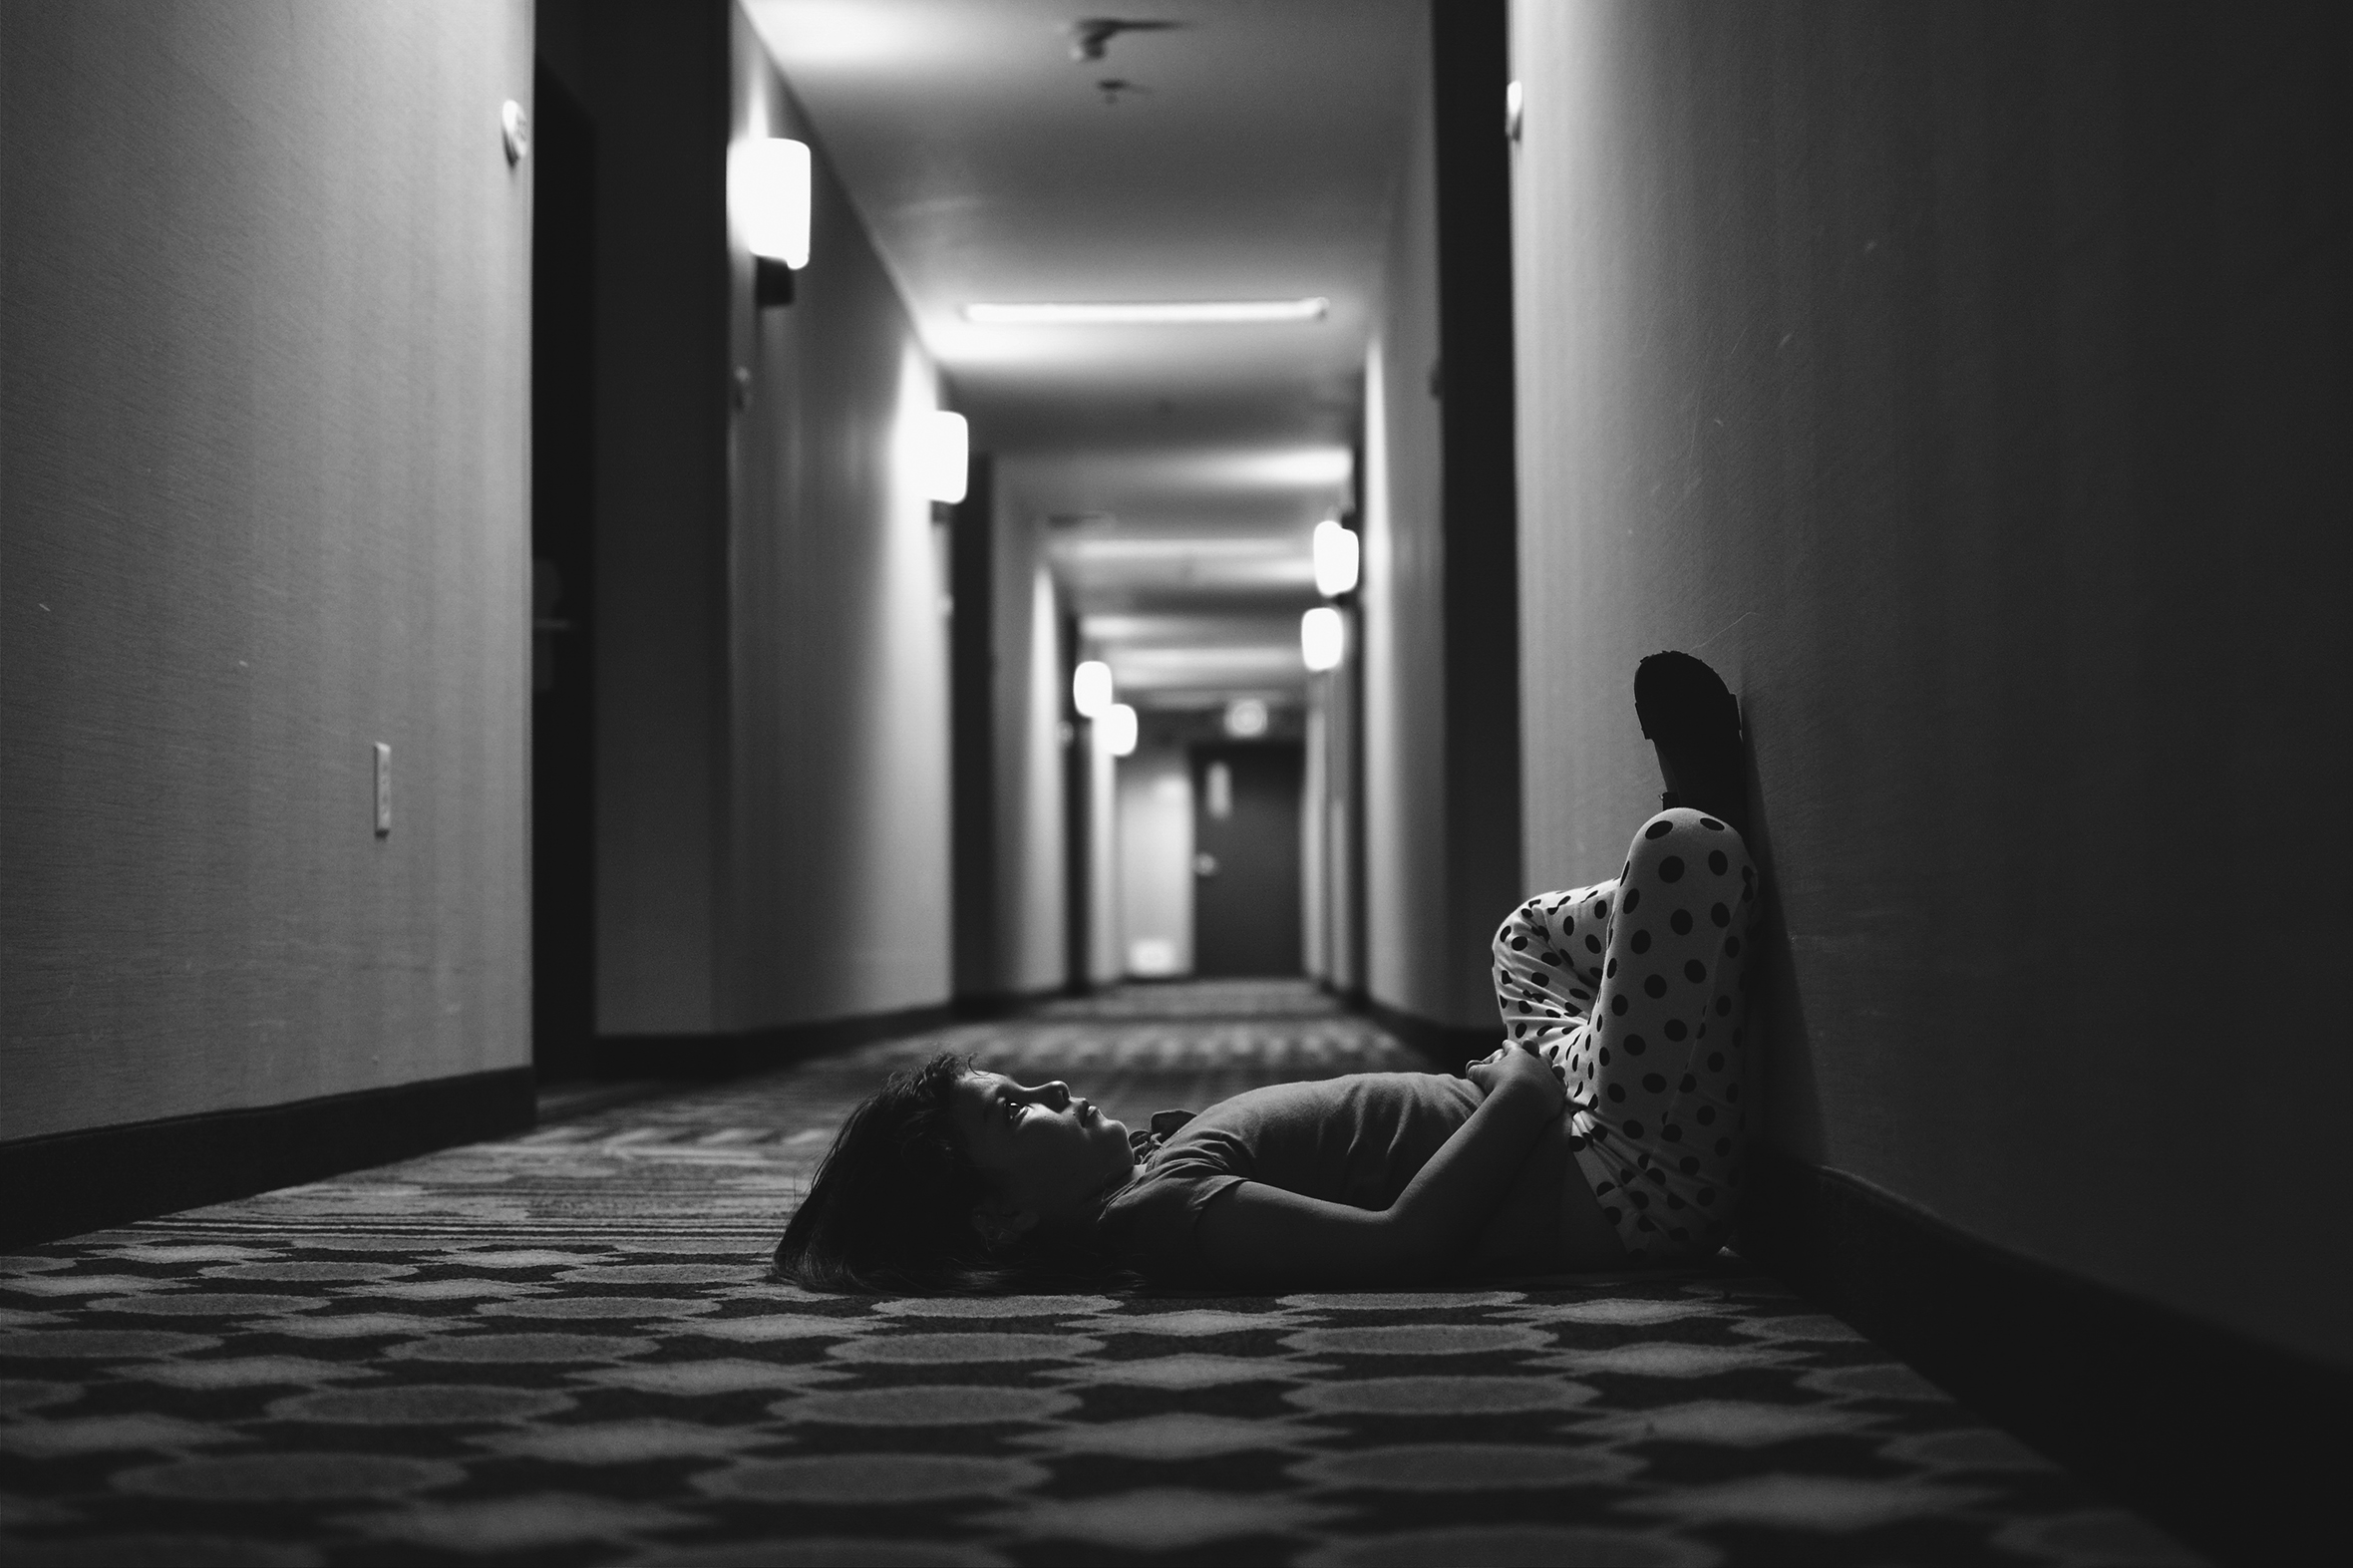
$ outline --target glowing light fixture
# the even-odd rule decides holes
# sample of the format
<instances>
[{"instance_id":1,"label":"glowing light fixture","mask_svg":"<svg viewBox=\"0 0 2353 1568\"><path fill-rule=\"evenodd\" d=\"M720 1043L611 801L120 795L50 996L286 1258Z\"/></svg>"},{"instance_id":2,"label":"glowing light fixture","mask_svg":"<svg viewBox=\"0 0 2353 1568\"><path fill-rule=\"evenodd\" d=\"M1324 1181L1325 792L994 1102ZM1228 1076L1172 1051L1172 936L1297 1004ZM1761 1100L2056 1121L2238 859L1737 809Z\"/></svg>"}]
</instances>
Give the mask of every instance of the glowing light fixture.
<instances>
[{"instance_id":1,"label":"glowing light fixture","mask_svg":"<svg viewBox=\"0 0 2353 1568\"><path fill-rule=\"evenodd\" d=\"M1345 626L1340 612L1331 606L1321 606L1304 612L1301 623L1301 648L1303 661L1310 671L1320 672L1334 669L1342 662L1345 644Z\"/></svg>"},{"instance_id":2,"label":"glowing light fixture","mask_svg":"<svg viewBox=\"0 0 2353 1568\"><path fill-rule=\"evenodd\" d=\"M1353 456L1346 447L1309 447L1253 454L1224 466L1225 471L1219 475L1237 483L1289 487L1320 488L1350 484L1354 473Z\"/></svg>"},{"instance_id":3,"label":"glowing light fixture","mask_svg":"<svg viewBox=\"0 0 2353 1568\"><path fill-rule=\"evenodd\" d=\"M1269 715L1265 702L1254 698L1244 698L1230 702L1224 712L1223 725L1227 734L1237 739L1253 739L1265 734L1269 726Z\"/></svg>"},{"instance_id":4,"label":"glowing light fixture","mask_svg":"<svg viewBox=\"0 0 2353 1568\"><path fill-rule=\"evenodd\" d=\"M969 322L987 325L1111 325L1271 324L1321 320L1329 310L1328 298L1315 297L1283 300L1173 301L1025 303L967 303L962 312Z\"/></svg>"},{"instance_id":5,"label":"glowing light fixture","mask_svg":"<svg viewBox=\"0 0 2353 1568\"><path fill-rule=\"evenodd\" d=\"M738 143L730 153L729 209L740 234L754 255L784 262L794 270L807 266L810 248L811 153L807 144L783 138L761 138Z\"/></svg>"},{"instance_id":6,"label":"glowing light fixture","mask_svg":"<svg viewBox=\"0 0 2353 1568\"><path fill-rule=\"evenodd\" d=\"M755 303L762 308L792 304L794 294L793 271L808 265L810 247L811 154L807 144L783 138L758 138L734 144L729 153L728 201L730 216L755 261Z\"/></svg>"},{"instance_id":7,"label":"glowing light fixture","mask_svg":"<svg viewBox=\"0 0 2353 1568\"><path fill-rule=\"evenodd\" d=\"M1100 717L1114 705L1114 689L1112 673L1108 665L1100 661L1090 660L1077 665L1073 677L1073 704L1080 716L1092 720Z\"/></svg>"},{"instance_id":8,"label":"glowing light fixture","mask_svg":"<svg viewBox=\"0 0 2353 1568\"><path fill-rule=\"evenodd\" d=\"M968 426L965 416L947 411L934 411L925 418L921 458L926 492L932 501L953 503L962 501L966 496L969 447Z\"/></svg>"},{"instance_id":9,"label":"glowing light fixture","mask_svg":"<svg viewBox=\"0 0 2353 1568\"><path fill-rule=\"evenodd\" d=\"M1360 542L1357 534L1333 518L1317 523L1312 535L1314 577L1317 591L1329 599L1348 592L1358 584L1360 567Z\"/></svg>"},{"instance_id":10,"label":"glowing light fixture","mask_svg":"<svg viewBox=\"0 0 2353 1568\"><path fill-rule=\"evenodd\" d=\"M1105 708L1097 722L1098 737L1106 752L1112 757L1123 758L1133 754L1139 742L1139 722L1136 710L1129 705L1114 703Z\"/></svg>"}]
</instances>

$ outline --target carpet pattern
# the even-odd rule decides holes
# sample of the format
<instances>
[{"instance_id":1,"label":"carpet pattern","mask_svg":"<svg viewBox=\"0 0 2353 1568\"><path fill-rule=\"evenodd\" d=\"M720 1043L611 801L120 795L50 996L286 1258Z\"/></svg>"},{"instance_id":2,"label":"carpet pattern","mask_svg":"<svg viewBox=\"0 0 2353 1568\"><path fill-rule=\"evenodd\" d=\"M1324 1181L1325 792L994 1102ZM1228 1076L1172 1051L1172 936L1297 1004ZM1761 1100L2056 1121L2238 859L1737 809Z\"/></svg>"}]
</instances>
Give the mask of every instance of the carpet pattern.
<instances>
[{"instance_id":1,"label":"carpet pattern","mask_svg":"<svg viewBox=\"0 0 2353 1568\"><path fill-rule=\"evenodd\" d=\"M1123 1118L1211 1100L1267 1081L1419 1066L1397 1042L1296 986L1146 987L1004 1023L961 1027L745 1082L602 1105L521 1136L80 1238L0 1261L0 1560L21 1563L1048 1564L1107 1561L1305 1564L2187 1563L2198 1559L1970 1413L1849 1329L1731 1260L1673 1275L1559 1278L1418 1293L866 1300L811 1296L765 1277L781 1220L843 1110L890 1067L954 1048L1023 1079L1066 1078Z\"/></svg>"}]
</instances>

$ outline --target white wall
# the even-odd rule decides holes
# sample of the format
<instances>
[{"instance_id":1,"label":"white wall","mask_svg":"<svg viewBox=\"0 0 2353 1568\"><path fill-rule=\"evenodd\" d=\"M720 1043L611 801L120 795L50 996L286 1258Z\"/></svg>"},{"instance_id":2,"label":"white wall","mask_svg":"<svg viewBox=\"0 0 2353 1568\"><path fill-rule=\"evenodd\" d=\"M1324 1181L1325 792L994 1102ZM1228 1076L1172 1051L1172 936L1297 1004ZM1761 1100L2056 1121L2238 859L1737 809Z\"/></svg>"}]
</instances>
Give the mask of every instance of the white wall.
<instances>
[{"instance_id":1,"label":"white wall","mask_svg":"<svg viewBox=\"0 0 2353 1568\"><path fill-rule=\"evenodd\" d=\"M1067 976L1065 841L1064 653L1057 591L1043 552L1043 526L1031 494L1031 470L1024 459L1000 457L995 466L993 619L996 664L993 712L998 831L996 848L998 928L994 990L1010 996L1061 988Z\"/></svg>"},{"instance_id":2,"label":"white wall","mask_svg":"<svg viewBox=\"0 0 2353 1568\"><path fill-rule=\"evenodd\" d=\"M1309 978L1329 983L1334 969L1330 949L1331 927L1328 903L1331 891L1330 855L1331 811L1330 723L1323 679L1311 682L1305 721L1302 818L1301 822L1302 936L1303 970Z\"/></svg>"},{"instance_id":3,"label":"white wall","mask_svg":"<svg viewBox=\"0 0 2353 1568\"><path fill-rule=\"evenodd\" d=\"M385 5L365 1L129 3L0 6L0 1137L18 1137L415 1082L529 1062L526 788L530 163L509 169L498 135L500 102L531 99L530 8L519 1ZM373 833L370 744L393 747L394 829Z\"/></svg>"},{"instance_id":4,"label":"white wall","mask_svg":"<svg viewBox=\"0 0 2353 1568\"><path fill-rule=\"evenodd\" d=\"M1609 872L1658 788L1627 695L1639 655L1678 646L1715 662L1743 697L1773 919L1760 939L1764 1136L1788 1156L1851 1173L1993 1243L2343 1365L2353 1363L2341 1230L2353 1200L2339 1119L2353 1087L2341 1007L2353 760L2343 721L2353 642L2343 587L2345 357L2346 226L2317 192L2342 188L2343 143L2312 132L2342 111L2332 16L2282 10L2259 27L2205 8L1880 8L1516 0L1513 68L1527 95L1515 180L1523 627L1544 629L1523 665L1527 876L1539 888Z\"/></svg>"},{"instance_id":5,"label":"white wall","mask_svg":"<svg viewBox=\"0 0 2353 1568\"><path fill-rule=\"evenodd\" d=\"M1448 807L1444 766L1447 733L1441 431L1431 380L1439 360L1435 150L1430 83L1417 74L1407 160L1395 199L1380 332L1369 348L1365 376L1365 447L1360 603L1364 661L1363 784L1367 988L1376 1000L1438 1023L1493 1023L1493 1010L1467 1017L1449 977Z\"/></svg>"},{"instance_id":6,"label":"white wall","mask_svg":"<svg viewBox=\"0 0 2353 1568\"><path fill-rule=\"evenodd\" d=\"M695 64L680 89L685 132L670 122L599 140L599 158L656 184L680 182L711 199L686 232L657 235L680 274L660 281L712 306L708 341L695 314L680 324L680 381L599 389L625 428L633 406L655 419L688 395L705 408L664 443L622 430L599 531L621 531L627 561L600 560L599 601L614 600L605 626L685 645L650 678L609 635L599 641L600 862L599 1032L683 1035L740 1032L938 1004L949 996L949 753L944 561L915 469L919 422L942 403L939 379L822 147L815 161L812 256L790 308L754 308L751 257L724 221L724 161L729 139L784 134L815 140L738 6L708 13L688 10L598 12L711 55L710 89L729 91L730 120L694 137ZM702 544L691 498L714 481L717 544ZM732 412L724 390L736 368L747 372L749 396ZM688 735L677 717L709 707L712 719ZM642 171L656 149L677 161Z\"/></svg>"},{"instance_id":7,"label":"white wall","mask_svg":"<svg viewBox=\"0 0 2353 1568\"><path fill-rule=\"evenodd\" d=\"M1014 602L1026 611L1018 623L1008 624L1005 600L999 602L1000 647L1010 647L1018 658L1001 659L999 694L1014 697L997 708L999 750L1012 765L1000 774L999 902L1006 924L999 933L1002 988L1013 993L1033 992L1060 985L1066 978L1065 773L1062 734L1063 658L1055 588L1045 564L1029 558Z\"/></svg>"},{"instance_id":8,"label":"white wall","mask_svg":"<svg viewBox=\"0 0 2353 1568\"><path fill-rule=\"evenodd\" d=\"M1139 750L1117 763L1117 844L1120 910L1119 949L1124 973L1155 978L1189 973L1193 963L1193 805L1187 754L1179 748Z\"/></svg>"},{"instance_id":9,"label":"white wall","mask_svg":"<svg viewBox=\"0 0 2353 1568\"><path fill-rule=\"evenodd\" d=\"M940 405L940 385L871 254L855 251L845 225L827 227L835 276L856 269L847 308L823 277L805 285L806 317L761 322L761 384L739 426L739 452L764 436L774 468L740 491L735 546L734 798L731 816L735 946L728 1024L737 1029L902 1009L944 1001L950 989L947 646L945 561L918 469L921 422Z\"/></svg>"},{"instance_id":10,"label":"white wall","mask_svg":"<svg viewBox=\"0 0 2353 1568\"><path fill-rule=\"evenodd\" d=\"M1362 745L1361 661L1363 656L1362 616L1344 609L1348 630L1341 665L1313 684L1312 711L1323 741L1323 781L1319 858L1323 883L1324 980L1341 993L1356 993L1363 985L1360 939L1362 907L1360 892L1361 853L1357 836L1361 785L1357 754Z\"/></svg>"},{"instance_id":11,"label":"white wall","mask_svg":"<svg viewBox=\"0 0 2353 1568\"><path fill-rule=\"evenodd\" d=\"M1084 726L1089 745L1088 908L1088 980L1099 985L1118 981L1125 973L1126 957L1122 934L1122 901L1118 839L1117 760L1100 744L1098 726Z\"/></svg>"}]
</instances>

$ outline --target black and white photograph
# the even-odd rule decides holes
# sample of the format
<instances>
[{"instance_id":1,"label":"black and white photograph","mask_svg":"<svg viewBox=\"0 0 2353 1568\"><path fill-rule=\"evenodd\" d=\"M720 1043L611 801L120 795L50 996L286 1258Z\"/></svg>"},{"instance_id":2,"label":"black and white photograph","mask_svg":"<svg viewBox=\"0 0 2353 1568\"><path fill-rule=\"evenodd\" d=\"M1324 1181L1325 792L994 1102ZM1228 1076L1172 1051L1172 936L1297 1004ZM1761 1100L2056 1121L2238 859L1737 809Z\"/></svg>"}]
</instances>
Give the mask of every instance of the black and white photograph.
<instances>
[{"instance_id":1,"label":"black and white photograph","mask_svg":"<svg viewBox=\"0 0 2353 1568\"><path fill-rule=\"evenodd\" d=\"M0 0L0 1563L9 1568L2194 1568L2335 1558L2353 1404L2353 29L2315 0Z\"/></svg>"}]
</instances>

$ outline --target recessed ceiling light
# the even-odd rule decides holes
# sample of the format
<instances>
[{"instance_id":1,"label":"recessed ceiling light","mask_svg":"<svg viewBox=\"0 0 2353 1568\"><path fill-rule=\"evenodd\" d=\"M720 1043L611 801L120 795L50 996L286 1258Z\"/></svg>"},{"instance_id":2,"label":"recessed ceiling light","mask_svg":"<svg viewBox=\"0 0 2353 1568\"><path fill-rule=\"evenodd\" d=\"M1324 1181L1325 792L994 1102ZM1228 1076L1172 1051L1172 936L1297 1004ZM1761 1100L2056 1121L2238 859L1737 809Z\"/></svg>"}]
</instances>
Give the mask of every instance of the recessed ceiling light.
<instances>
[{"instance_id":1,"label":"recessed ceiling light","mask_svg":"<svg viewBox=\"0 0 2353 1568\"><path fill-rule=\"evenodd\" d=\"M963 309L966 320L977 324L1006 325L1252 324L1321 320L1328 313L1329 301L1323 297L1282 300L1173 301L1029 303L968 303Z\"/></svg>"}]
</instances>

